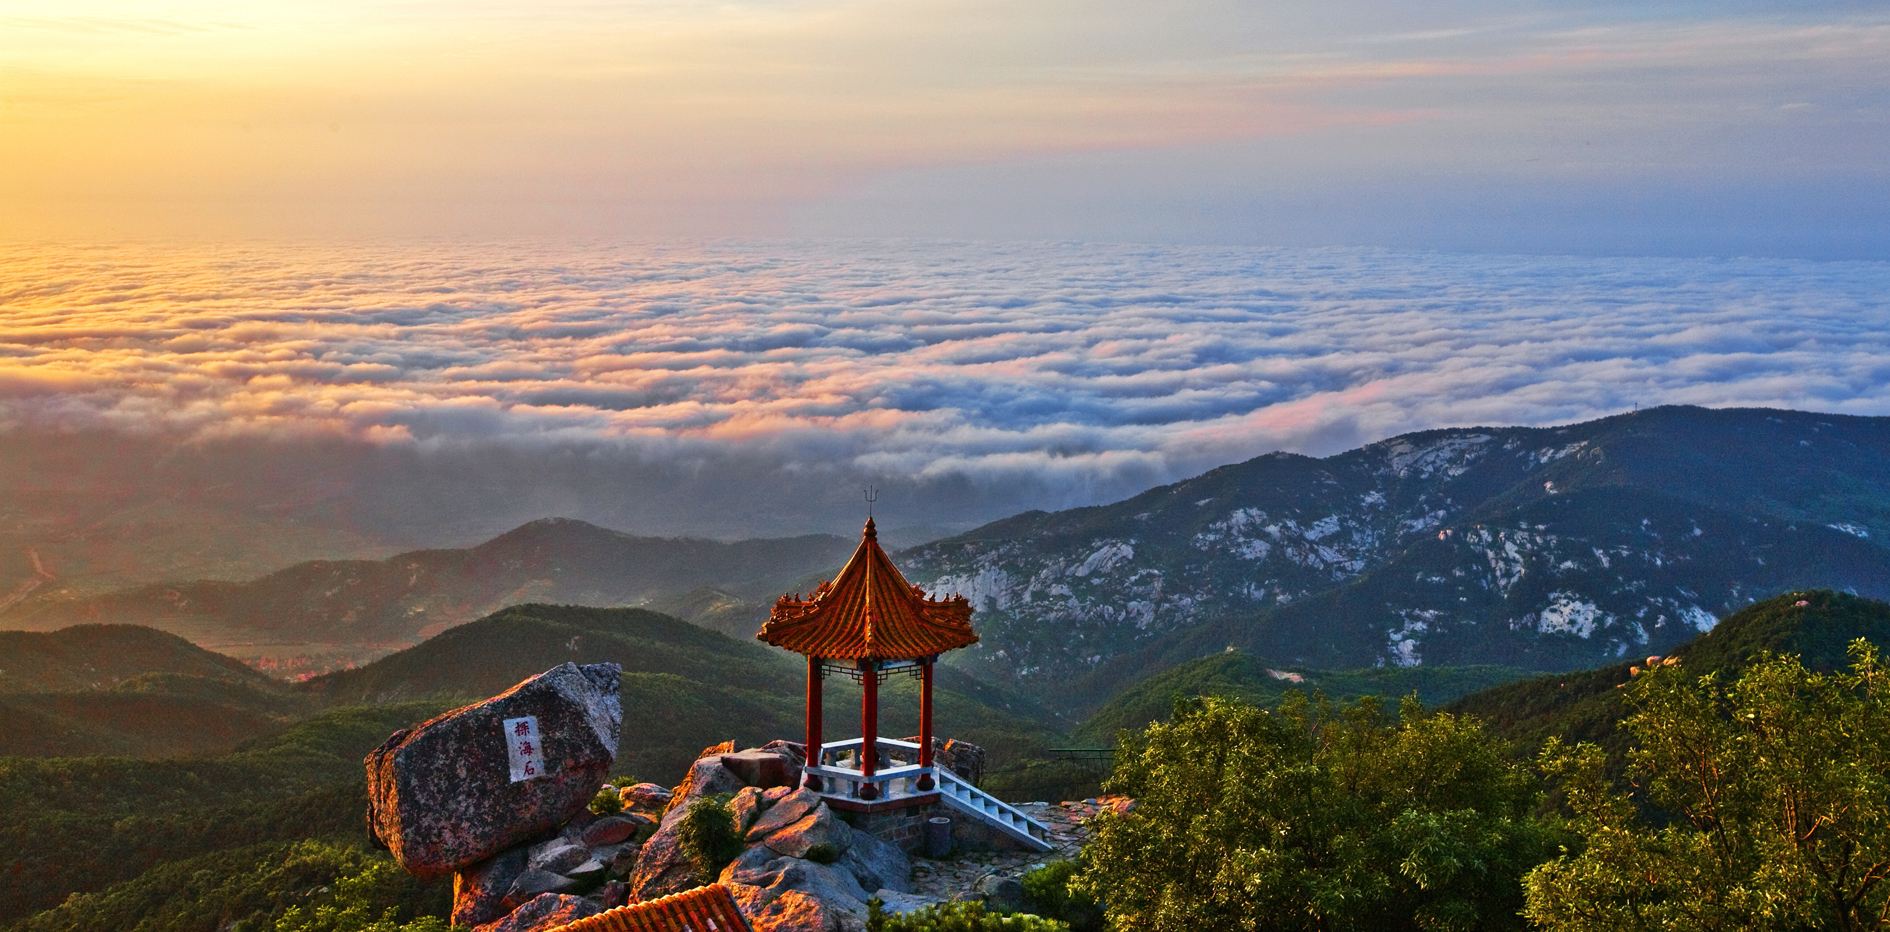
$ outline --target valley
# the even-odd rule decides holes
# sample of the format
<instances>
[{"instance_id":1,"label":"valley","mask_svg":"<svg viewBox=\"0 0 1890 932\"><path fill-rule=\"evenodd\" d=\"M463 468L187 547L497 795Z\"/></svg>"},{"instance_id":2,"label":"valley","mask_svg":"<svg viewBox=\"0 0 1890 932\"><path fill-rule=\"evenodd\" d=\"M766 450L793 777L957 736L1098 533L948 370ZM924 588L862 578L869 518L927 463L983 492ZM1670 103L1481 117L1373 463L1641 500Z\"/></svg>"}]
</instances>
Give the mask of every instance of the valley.
<instances>
[{"instance_id":1,"label":"valley","mask_svg":"<svg viewBox=\"0 0 1890 932\"><path fill-rule=\"evenodd\" d=\"M1551 736L1595 740L1620 755L1618 687L1648 655L1672 655L1691 670L1735 672L1776 651L1830 668L1853 637L1890 644L1890 550L1890 420L1762 411L1659 409L1564 428L1437 431L1388 440L1328 459L1265 456L1098 508L1027 513L897 553L922 588L968 595L981 642L938 669L937 730L986 750L985 789L1013 799L1079 799L1096 794L1108 767L1093 751L1131 740L1193 697L1218 696L1268 708L1296 697L1401 699L1474 716L1525 755ZM98 593L23 591L0 615L0 643L0 798L6 805L0 923L33 930L151 902L179 870L255 871L286 856L316 873L376 869L359 830L360 757L394 728L479 698L565 661L620 663L624 722L617 767L667 785L712 741L751 746L798 733L802 668L752 637L776 594L809 589L836 569L851 545L842 535L728 542L634 537L575 520L546 518L469 548L412 551L382 560L304 562L249 580L165 582ZM883 696L886 734L916 730L915 687L900 677ZM859 689L835 683L824 716L834 734L852 726ZM379 896L438 908L439 886L392 880ZM111 788L88 802L84 786Z\"/></svg>"}]
</instances>

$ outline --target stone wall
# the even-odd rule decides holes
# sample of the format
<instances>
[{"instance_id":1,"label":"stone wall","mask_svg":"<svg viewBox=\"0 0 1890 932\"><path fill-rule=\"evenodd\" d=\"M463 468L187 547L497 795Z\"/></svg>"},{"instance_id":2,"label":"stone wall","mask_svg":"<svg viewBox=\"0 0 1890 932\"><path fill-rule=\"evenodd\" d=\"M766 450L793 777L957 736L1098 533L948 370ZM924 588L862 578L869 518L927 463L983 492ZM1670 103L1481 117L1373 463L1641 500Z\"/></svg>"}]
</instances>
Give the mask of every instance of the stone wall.
<instances>
[{"instance_id":1,"label":"stone wall","mask_svg":"<svg viewBox=\"0 0 1890 932\"><path fill-rule=\"evenodd\" d=\"M932 796L932 801L894 807L889 804L862 811L835 806L836 813L842 820L857 829L896 846L908 854L918 851L923 842L923 829L926 818L937 813L943 806Z\"/></svg>"},{"instance_id":2,"label":"stone wall","mask_svg":"<svg viewBox=\"0 0 1890 932\"><path fill-rule=\"evenodd\" d=\"M851 826L898 847L910 855L922 849L926 820L936 815L952 819L952 838L954 850L979 851L1033 850L985 821L967 813L955 809L933 796L930 801L899 806L882 804L871 809L834 806L836 814Z\"/></svg>"}]
</instances>

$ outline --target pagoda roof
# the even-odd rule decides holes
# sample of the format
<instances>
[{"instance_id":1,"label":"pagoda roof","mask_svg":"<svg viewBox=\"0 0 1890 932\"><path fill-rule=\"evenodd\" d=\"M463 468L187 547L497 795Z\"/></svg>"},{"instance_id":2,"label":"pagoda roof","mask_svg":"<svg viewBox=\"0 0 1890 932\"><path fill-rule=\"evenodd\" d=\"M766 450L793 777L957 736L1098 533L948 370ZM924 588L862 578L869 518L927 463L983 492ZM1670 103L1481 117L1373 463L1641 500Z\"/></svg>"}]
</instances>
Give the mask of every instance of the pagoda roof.
<instances>
[{"instance_id":1,"label":"pagoda roof","mask_svg":"<svg viewBox=\"0 0 1890 932\"><path fill-rule=\"evenodd\" d=\"M970 623L972 609L964 596L930 599L923 589L908 582L879 546L874 522L869 518L854 554L832 580L821 584L811 596L785 595L778 600L756 637L762 641L808 656L832 659L918 660L978 642Z\"/></svg>"},{"instance_id":2,"label":"pagoda roof","mask_svg":"<svg viewBox=\"0 0 1890 932\"><path fill-rule=\"evenodd\" d=\"M742 914L727 887L718 883L613 909L557 927L549 932L752 932L752 927Z\"/></svg>"}]
</instances>

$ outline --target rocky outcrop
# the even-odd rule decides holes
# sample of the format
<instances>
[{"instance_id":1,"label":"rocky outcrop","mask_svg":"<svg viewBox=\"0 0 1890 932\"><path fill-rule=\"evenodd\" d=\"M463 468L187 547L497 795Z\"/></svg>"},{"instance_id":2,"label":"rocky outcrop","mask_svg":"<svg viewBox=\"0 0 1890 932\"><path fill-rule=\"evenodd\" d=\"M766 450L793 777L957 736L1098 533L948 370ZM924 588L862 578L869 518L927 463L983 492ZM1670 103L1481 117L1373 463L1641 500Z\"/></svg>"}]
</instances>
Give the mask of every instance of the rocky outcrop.
<instances>
[{"instance_id":1,"label":"rocky outcrop","mask_svg":"<svg viewBox=\"0 0 1890 932\"><path fill-rule=\"evenodd\" d=\"M932 740L934 763L951 771L961 778L975 785L981 784L986 764L986 752L982 746L955 739L934 736ZM910 736L903 740L918 743L918 736Z\"/></svg>"},{"instance_id":2,"label":"rocky outcrop","mask_svg":"<svg viewBox=\"0 0 1890 932\"><path fill-rule=\"evenodd\" d=\"M456 866L453 926L483 932L542 932L628 902L649 900L695 887L703 879L681 849L679 834L683 816L699 798L724 796L730 800L732 826L745 847L718 875L758 932L861 932L872 896L906 910L933 900L911 892L912 864L899 848L845 823L818 794L797 786L800 745L776 741L763 748L737 751L728 743L707 748L674 790L650 784L612 788L624 811L594 816L584 804L602 791L597 781L570 790L568 802L527 804L516 821L489 809L468 808L414 778L457 779L444 761L423 761L422 752L445 755L475 769L493 764L492 758L467 749L470 734L499 719L533 714L543 737L600 720L613 737L619 718L602 713L603 700L586 694L615 683L616 670L565 666L522 684L500 697L438 718L394 737L368 759L375 790L373 824L391 846L401 844L402 864L418 873L438 870L477 850L483 856ZM483 813L474 824L454 830L442 822L468 810ZM447 815L415 809L420 799L437 799ZM534 781L551 788L559 768L549 775Z\"/></svg>"},{"instance_id":3,"label":"rocky outcrop","mask_svg":"<svg viewBox=\"0 0 1890 932\"><path fill-rule=\"evenodd\" d=\"M369 830L405 869L421 877L435 877L472 867L523 841L558 830L594 796L612 766L620 732L619 667L615 664L565 664L522 682L501 695L445 714L395 734L366 757Z\"/></svg>"},{"instance_id":4,"label":"rocky outcrop","mask_svg":"<svg viewBox=\"0 0 1890 932\"><path fill-rule=\"evenodd\" d=\"M450 922L457 927L478 926L504 917L512 908L505 904L506 896L527 866L527 852L522 848L512 848L455 874L454 899Z\"/></svg>"},{"instance_id":5,"label":"rocky outcrop","mask_svg":"<svg viewBox=\"0 0 1890 932\"><path fill-rule=\"evenodd\" d=\"M842 822L817 793L790 785L756 786L742 781L748 774L770 783L776 780L774 765L758 759L760 755L777 756L790 770L799 765L787 742L774 742L767 747L738 753L714 747L696 762L671 799L661 825L642 850L629 882L633 900L645 900L691 888L700 880L682 852L676 836L681 817L695 799L729 792L731 817L747 848L719 876L757 930L772 932L828 932L864 929L867 899L882 893L909 902L911 863L899 848ZM729 757L753 762L753 766L729 767Z\"/></svg>"},{"instance_id":6,"label":"rocky outcrop","mask_svg":"<svg viewBox=\"0 0 1890 932\"><path fill-rule=\"evenodd\" d=\"M536 897L501 919L477 928L476 932L536 932L561 926L603 912L602 906L585 898L561 893L546 893Z\"/></svg>"},{"instance_id":7,"label":"rocky outcrop","mask_svg":"<svg viewBox=\"0 0 1890 932\"><path fill-rule=\"evenodd\" d=\"M624 904L628 899L627 888L619 879L632 871L642 841L656 825L650 817L634 812L602 817L583 812L562 827L558 834L512 847L455 875L453 926L472 928L518 914L530 905L553 895L581 898L597 911ZM517 925L520 919L507 929L536 929L541 925ZM547 929L555 924L548 921L540 924Z\"/></svg>"},{"instance_id":8,"label":"rocky outcrop","mask_svg":"<svg viewBox=\"0 0 1890 932\"><path fill-rule=\"evenodd\" d=\"M671 790L658 784L643 782L620 789L620 802L624 810L657 818L661 817L673 795Z\"/></svg>"},{"instance_id":9,"label":"rocky outcrop","mask_svg":"<svg viewBox=\"0 0 1890 932\"><path fill-rule=\"evenodd\" d=\"M746 785L765 789L778 786L785 786L795 782L800 773L801 764L798 760L785 754L763 749L751 749L743 751L721 755L720 760L723 766L742 780Z\"/></svg>"}]
</instances>

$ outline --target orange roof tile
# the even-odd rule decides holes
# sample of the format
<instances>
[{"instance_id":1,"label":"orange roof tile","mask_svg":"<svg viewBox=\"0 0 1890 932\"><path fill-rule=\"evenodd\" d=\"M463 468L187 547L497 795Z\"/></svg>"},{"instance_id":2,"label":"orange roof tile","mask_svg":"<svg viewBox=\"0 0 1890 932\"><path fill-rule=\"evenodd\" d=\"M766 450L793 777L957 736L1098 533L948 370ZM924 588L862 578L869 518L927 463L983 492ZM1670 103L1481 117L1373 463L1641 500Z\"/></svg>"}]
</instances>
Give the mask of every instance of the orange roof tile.
<instances>
[{"instance_id":1,"label":"orange roof tile","mask_svg":"<svg viewBox=\"0 0 1890 932\"><path fill-rule=\"evenodd\" d=\"M810 597L782 596L756 636L763 641L805 655L831 659L917 660L978 642L970 623L972 608L962 595L930 600L922 589L909 583L878 545L874 522L868 519L858 548L834 579L821 585Z\"/></svg>"},{"instance_id":2,"label":"orange roof tile","mask_svg":"<svg viewBox=\"0 0 1890 932\"><path fill-rule=\"evenodd\" d=\"M741 914L727 888L720 884L711 884L661 898L620 907L555 928L550 932L753 932L752 927Z\"/></svg>"}]
</instances>

